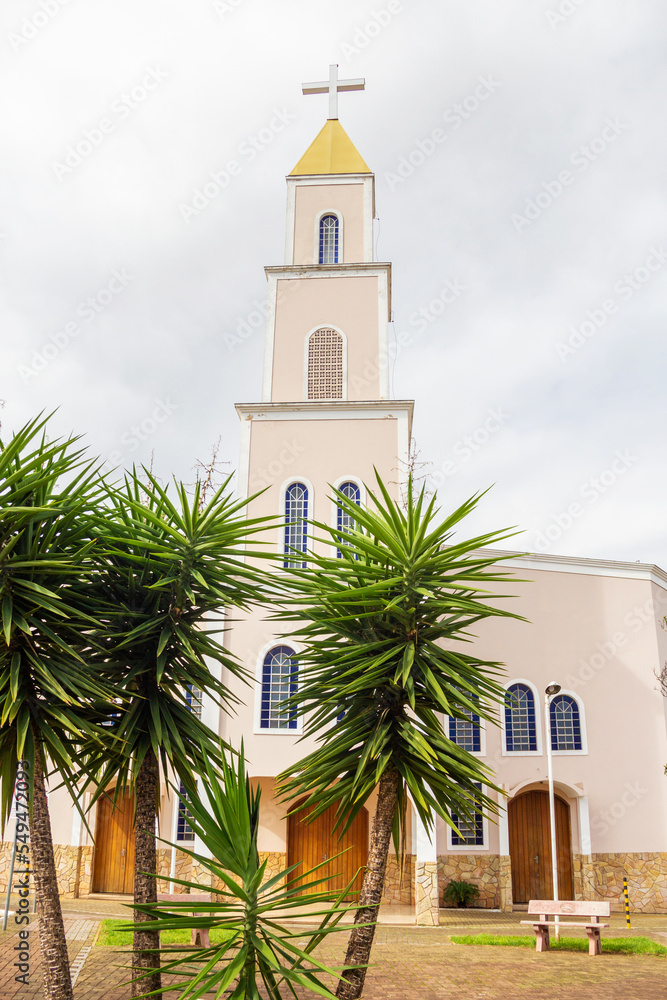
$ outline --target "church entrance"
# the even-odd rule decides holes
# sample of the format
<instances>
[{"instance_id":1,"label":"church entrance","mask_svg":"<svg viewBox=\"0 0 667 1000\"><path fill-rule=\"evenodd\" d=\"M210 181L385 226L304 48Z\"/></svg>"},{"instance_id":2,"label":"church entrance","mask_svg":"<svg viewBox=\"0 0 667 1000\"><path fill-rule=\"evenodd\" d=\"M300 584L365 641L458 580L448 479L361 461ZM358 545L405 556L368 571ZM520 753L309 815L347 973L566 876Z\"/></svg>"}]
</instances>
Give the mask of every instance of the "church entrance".
<instances>
[{"instance_id":1,"label":"church entrance","mask_svg":"<svg viewBox=\"0 0 667 1000\"><path fill-rule=\"evenodd\" d=\"M508 809L509 840L511 863L513 899L514 903L527 903L532 899L553 899L553 889L549 812L549 797L547 791L533 790L520 795L510 801ZM569 805L557 795L555 801L556 835L558 858L559 899L573 899L573 882L570 817Z\"/></svg>"},{"instance_id":2,"label":"church entrance","mask_svg":"<svg viewBox=\"0 0 667 1000\"><path fill-rule=\"evenodd\" d=\"M335 805L310 824L304 821L311 809L288 816L287 866L302 862L302 870L307 870L341 852L346 852L327 868L323 868L302 883L304 893L322 892L328 886L324 885L309 887L310 883L330 873L340 873L330 881L328 888L342 890L366 863L368 848L368 812L362 809L345 835L339 841L337 832L331 833L335 821ZM363 879L363 870L356 875L352 891L359 892Z\"/></svg>"},{"instance_id":3,"label":"church entrance","mask_svg":"<svg viewBox=\"0 0 667 1000\"><path fill-rule=\"evenodd\" d=\"M92 882L92 892L128 894L133 892L135 838L134 833L134 795L126 795L119 797L115 810L111 798L102 797L98 800Z\"/></svg>"}]
</instances>

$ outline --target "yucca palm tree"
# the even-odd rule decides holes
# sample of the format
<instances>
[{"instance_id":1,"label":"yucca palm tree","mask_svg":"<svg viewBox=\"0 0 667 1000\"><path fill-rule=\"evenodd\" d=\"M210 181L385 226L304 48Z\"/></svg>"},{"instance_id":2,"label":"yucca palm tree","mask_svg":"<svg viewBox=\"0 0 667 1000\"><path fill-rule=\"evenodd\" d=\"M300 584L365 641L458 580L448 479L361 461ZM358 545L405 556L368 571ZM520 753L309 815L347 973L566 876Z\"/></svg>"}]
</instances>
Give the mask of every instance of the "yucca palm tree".
<instances>
[{"instance_id":1,"label":"yucca palm tree","mask_svg":"<svg viewBox=\"0 0 667 1000\"><path fill-rule=\"evenodd\" d=\"M223 681L210 671L207 661L217 663L236 677L247 677L243 666L223 649L219 640L226 608L245 608L262 598L261 573L245 560L245 551L253 549L252 536L267 526L263 519L247 520L244 501L233 499L228 479L204 502L199 483L190 495L183 484L175 484L175 498L147 471L142 480L135 470L120 489L111 489L98 526L97 571L93 581L95 600L105 627L95 636L104 677L116 688L121 704L107 707L103 721L118 740L108 752L87 746L86 769L95 774L97 789L90 804L115 780L115 796L133 789L136 801L134 902L144 904L156 901L156 880L148 874L157 872L155 827L159 794L159 765L165 775L176 774L191 796L196 794L196 774L204 768L205 756L220 764L218 737L192 712L188 694L193 688L213 696L224 709L232 710L237 700ZM150 950L160 946L156 931L143 931L144 913L136 909L133 966L135 974L155 966ZM160 990L160 974L154 971L149 989Z\"/></svg>"},{"instance_id":2,"label":"yucca palm tree","mask_svg":"<svg viewBox=\"0 0 667 1000\"><path fill-rule=\"evenodd\" d=\"M224 760L219 771L208 763L202 775L199 799L186 802L191 826L210 853L209 857L187 850L209 876L215 888L189 880L171 880L192 893L211 893L211 902L198 902L195 918L186 894L180 902L166 901L138 907L158 930L205 928L223 932L220 941L197 947L164 946L161 954L169 960L162 970L183 977L168 988L178 992L182 1000L196 1000L212 994L232 1000L261 1000L259 982L272 1000L294 995L297 986L332 1000L334 995L320 977L323 972L336 979L339 972L320 961L313 952L327 935L343 929L339 921L352 908L343 902L352 883L342 891L329 889L331 859L304 873L297 864L266 879L267 860L260 861L258 847L261 790L250 786L242 746L239 755ZM305 897L301 893L301 878L314 876L315 893ZM283 922L305 917L317 927L286 927Z\"/></svg>"},{"instance_id":3,"label":"yucca palm tree","mask_svg":"<svg viewBox=\"0 0 667 1000\"><path fill-rule=\"evenodd\" d=\"M504 693L497 680L502 665L475 657L460 647L476 624L491 616L514 616L489 601L489 585L507 579L508 574L492 567L498 560L478 551L510 536L510 532L497 532L462 541L453 540L453 531L474 508L479 498L474 497L437 524L435 498L429 502L423 491L415 497L410 479L405 512L378 478L378 496L371 493L372 509L360 507L336 490L335 501L356 525L344 534L324 524L314 523L327 553L309 555L309 568L288 571L285 586L290 590L277 617L299 624L289 630L302 644L298 689L290 704L304 716L304 736L316 736L320 746L278 777L285 800L307 795L298 808L311 808L310 819L337 805L337 829L345 830L377 787L378 799L367 864L355 924L348 946L345 972L336 996L350 1000L361 994L366 968L370 954L392 836L399 855L408 797L428 830L437 814L452 826L451 813L470 820L477 809L494 810L493 800L479 789L480 782L493 789L488 767L447 738L442 716L469 720L471 712L492 721L491 706L501 701Z\"/></svg>"},{"instance_id":4,"label":"yucca palm tree","mask_svg":"<svg viewBox=\"0 0 667 1000\"><path fill-rule=\"evenodd\" d=\"M77 770L77 745L81 740L99 741L99 733L89 719L88 707L110 695L83 658L94 619L91 615L89 584L95 520L92 513L98 489L96 471L76 444L76 437L50 441L46 435L47 418L39 417L24 425L7 443L0 442L0 599L2 606L2 639L0 643L0 773L2 785L1 822L3 829L9 815L19 760L29 779L30 815L30 858L36 891L45 993L52 1000L71 1000L72 992L44 780L49 770L57 771L75 800L74 776Z\"/></svg>"}]
</instances>

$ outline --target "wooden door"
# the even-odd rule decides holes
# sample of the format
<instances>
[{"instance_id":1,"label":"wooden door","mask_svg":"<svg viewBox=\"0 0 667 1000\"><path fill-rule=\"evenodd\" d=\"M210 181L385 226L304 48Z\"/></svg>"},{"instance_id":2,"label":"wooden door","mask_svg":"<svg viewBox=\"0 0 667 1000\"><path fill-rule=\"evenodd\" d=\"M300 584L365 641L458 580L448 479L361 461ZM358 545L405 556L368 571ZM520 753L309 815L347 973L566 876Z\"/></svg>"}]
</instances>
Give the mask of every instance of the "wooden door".
<instances>
[{"instance_id":1,"label":"wooden door","mask_svg":"<svg viewBox=\"0 0 667 1000\"><path fill-rule=\"evenodd\" d=\"M509 835L512 876L513 899L515 903L526 903L533 899L553 899L553 888L549 810L549 797L547 792L538 790L525 793L510 801L508 811ZM559 899L573 899L573 880L569 805L557 795L555 799L556 833L558 865Z\"/></svg>"},{"instance_id":2,"label":"wooden door","mask_svg":"<svg viewBox=\"0 0 667 1000\"><path fill-rule=\"evenodd\" d=\"M368 812L362 809L345 835L339 841L339 831L331 832L335 822L335 806L333 806L310 824L304 821L310 809L288 817L288 848L287 852L288 866L302 861L302 870L307 870L341 852L345 852L327 867L321 869L303 882L305 893L318 892L328 888L342 890L358 871L362 869L356 877L351 892L359 892L363 879L363 867L367 863L368 843ZM327 885L323 884L309 888L309 884L318 878L338 873Z\"/></svg>"},{"instance_id":3,"label":"wooden door","mask_svg":"<svg viewBox=\"0 0 667 1000\"><path fill-rule=\"evenodd\" d=\"M134 833L134 795L120 797L114 809L112 799L104 797L98 800L92 884L92 891L125 894L133 893L134 859L135 838Z\"/></svg>"}]
</instances>

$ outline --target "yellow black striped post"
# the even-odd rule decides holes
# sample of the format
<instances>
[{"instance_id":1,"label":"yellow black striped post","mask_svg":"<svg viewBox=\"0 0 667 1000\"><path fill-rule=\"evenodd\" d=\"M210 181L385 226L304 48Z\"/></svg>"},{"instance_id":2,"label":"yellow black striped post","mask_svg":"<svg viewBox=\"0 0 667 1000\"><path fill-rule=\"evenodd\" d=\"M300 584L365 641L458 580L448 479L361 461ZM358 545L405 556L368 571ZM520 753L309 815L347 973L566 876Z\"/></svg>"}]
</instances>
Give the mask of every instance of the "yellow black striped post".
<instances>
[{"instance_id":1,"label":"yellow black striped post","mask_svg":"<svg viewBox=\"0 0 667 1000\"><path fill-rule=\"evenodd\" d=\"M631 925L630 920L629 903L628 888L627 881L627 877L623 877L623 886L624 900L626 920L626 928L630 929Z\"/></svg>"}]
</instances>

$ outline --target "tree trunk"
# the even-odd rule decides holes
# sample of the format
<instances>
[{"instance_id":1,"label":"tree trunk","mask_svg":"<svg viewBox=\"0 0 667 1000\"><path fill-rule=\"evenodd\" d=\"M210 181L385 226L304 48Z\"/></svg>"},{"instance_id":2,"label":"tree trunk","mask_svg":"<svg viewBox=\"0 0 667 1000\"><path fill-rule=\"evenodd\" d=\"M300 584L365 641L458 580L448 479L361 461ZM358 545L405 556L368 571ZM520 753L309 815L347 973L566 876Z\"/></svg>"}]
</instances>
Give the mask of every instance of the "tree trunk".
<instances>
[{"instance_id":1,"label":"tree trunk","mask_svg":"<svg viewBox=\"0 0 667 1000\"><path fill-rule=\"evenodd\" d=\"M157 863L155 831L157 798L159 789L159 775L158 762L151 747L145 757L138 772L135 791L136 795L134 903L146 903L157 902L157 879L145 873L157 873ZM152 918L134 910L134 924L132 970L135 977L151 969L156 970L152 975L133 983L133 998L149 991L161 989L160 961L159 954L144 950L160 948L159 931L141 931L141 924ZM158 993L154 1000L162 1000L162 994Z\"/></svg>"},{"instance_id":2,"label":"tree trunk","mask_svg":"<svg viewBox=\"0 0 667 1000\"><path fill-rule=\"evenodd\" d=\"M378 790L378 797L366 870L359 898L359 907L355 915L355 925L377 920L383 889L400 777L396 770L388 770L382 776ZM368 964L375 933L375 925L352 929L348 944L343 979L339 982L336 995L339 1000L355 1000L361 995L367 969L350 969L351 965Z\"/></svg>"},{"instance_id":3,"label":"tree trunk","mask_svg":"<svg viewBox=\"0 0 667 1000\"><path fill-rule=\"evenodd\" d=\"M39 922L39 939L42 958L44 994L49 1000L72 1000L73 996L68 955L62 913L59 896L50 822L41 757L39 734L33 726L33 738L35 749L35 760L30 838L31 864L35 887Z\"/></svg>"}]
</instances>

